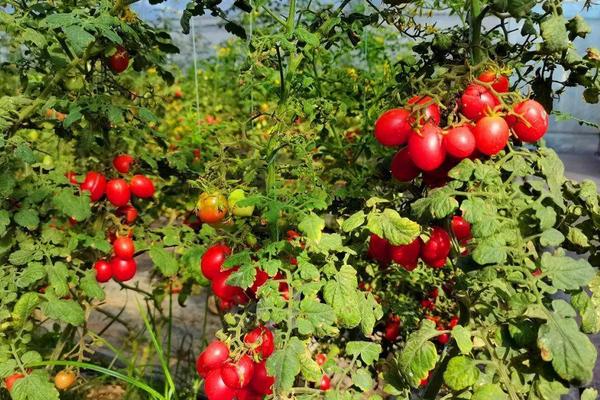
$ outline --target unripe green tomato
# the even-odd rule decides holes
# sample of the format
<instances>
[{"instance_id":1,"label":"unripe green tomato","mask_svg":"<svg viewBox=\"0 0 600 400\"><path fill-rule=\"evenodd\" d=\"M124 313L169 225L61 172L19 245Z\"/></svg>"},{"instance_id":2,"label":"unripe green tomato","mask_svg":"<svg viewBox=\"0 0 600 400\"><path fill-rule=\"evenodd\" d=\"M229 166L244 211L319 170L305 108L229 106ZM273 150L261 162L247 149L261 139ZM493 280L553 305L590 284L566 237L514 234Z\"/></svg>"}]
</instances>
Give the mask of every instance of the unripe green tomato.
<instances>
[{"instance_id":1,"label":"unripe green tomato","mask_svg":"<svg viewBox=\"0 0 600 400\"><path fill-rule=\"evenodd\" d=\"M84 80L82 76L76 76L66 79L65 84L66 89L70 90L71 91L77 91L81 90L84 86Z\"/></svg>"},{"instance_id":2,"label":"unripe green tomato","mask_svg":"<svg viewBox=\"0 0 600 400\"><path fill-rule=\"evenodd\" d=\"M29 141L34 142L36 142L39 138L39 132L36 130L30 130L28 134Z\"/></svg>"},{"instance_id":3,"label":"unripe green tomato","mask_svg":"<svg viewBox=\"0 0 600 400\"><path fill-rule=\"evenodd\" d=\"M240 217L248 217L252 216L255 207L253 205L251 206L242 207L236 206L236 203L245 198L245 192L241 189L236 189L230 193L228 200L230 206L234 215Z\"/></svg>"},{"instance_id":4,"label":"unripe green tomato","mask_svg":"<svg viewBox=\"0 0 600 400\"><path fill-rule=\"evenodd\" d=\"M258 241L256 237L256 236L251 233L249 233L246 237L246 243L251 247L253 247L257 245Z\"/></svg>"},{"instance_id":5,"label":"unripe green tomato","mask_svg":"<svg viewBox=\"0 0 600 400\"><path fill-rule=\"evenodd\" d=\"M42 164L44 167L52 168L54 165L54 161L52 157L48 155L46 155L43 157Z\"/></svg>"}]
</instances>

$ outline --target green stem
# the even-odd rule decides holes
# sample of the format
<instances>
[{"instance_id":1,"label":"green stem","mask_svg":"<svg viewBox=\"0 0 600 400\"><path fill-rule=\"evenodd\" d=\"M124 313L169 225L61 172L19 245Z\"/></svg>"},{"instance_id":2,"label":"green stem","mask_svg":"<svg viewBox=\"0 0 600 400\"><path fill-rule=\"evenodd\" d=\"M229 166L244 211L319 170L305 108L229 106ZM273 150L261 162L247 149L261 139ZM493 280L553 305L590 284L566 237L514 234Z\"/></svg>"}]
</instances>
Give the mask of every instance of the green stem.
<instances>
[{"instance_id":1,"label":"green stem","mask_svg":"<svg viewBox=\"0 0 600 400\"><path fill-rule=\"evenodd\" d=\"M481 31L482 25L483 15L481 11L481 4L480 0L471 0L470 19L471 32L470 33L470 43L472 59L472 63L476 65L482 61L484 57L481 45Z\"/></svg>"},{"instance_id":2,"label":"green stem","mask_svg":"<svg viewBox=\"0 0 600 400\"><path fill-rule=\"evenodd\" d=\"M287 22L277 15L269 8L267 6L263 5L262 7L274 20L280 24L285 27L287 27Z\"/></svg>"},{"instance_id":3,"label":"green stem","mask_svg":"<svg viewBox=\"0 0 600 400\"><path fill-rule=\"evenodd\" d=\"M286 23L288 36L292 34L294 30L295 17L296 13L296 0L290 0L289 7L288 15Z\"/></svg>"}]
</instances>

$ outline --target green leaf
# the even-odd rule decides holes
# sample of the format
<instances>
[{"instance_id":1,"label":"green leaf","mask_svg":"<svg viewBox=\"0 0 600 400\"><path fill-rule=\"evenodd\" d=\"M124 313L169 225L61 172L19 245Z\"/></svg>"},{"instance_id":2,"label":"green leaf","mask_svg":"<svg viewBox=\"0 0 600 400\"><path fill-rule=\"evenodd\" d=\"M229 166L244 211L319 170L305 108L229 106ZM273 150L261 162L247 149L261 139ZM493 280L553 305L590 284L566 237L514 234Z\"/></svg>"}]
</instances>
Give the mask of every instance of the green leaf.
<instances>
[{"instance_id":1,"label":"green leaf","mask_svg":"<svg viewBox=\"0 0 600 400\"><path fill-rule=\"evenodd\" d=\"M540 229L543 231L547 230L553 227L556 222L556 214L555 210L551 207L541 207L536 210L536 216L540 222Z\"/></svg>"},{"instance_id":2,"label":"green leaf","mask_svg":"<svg viewBox=\"0 0 600 400\"><path fill-rule=\"evenodd\" d=\"M96 38L88 32L82 27L78 25L70 25L72 26L62 27L68 42L73 48L76 54L81 55L88 45L89 46Z\"/></svg>"},{"instance_id":3,"label":"green leaf","mask_svg":"<svg viewBox=\"0 0 600 400\"><path fill-rule=\"evenodd\" d=\"M466 158L448 172L448 176L454 179L459 181L466 182L470 180L475 168L475 165L473 161L467 158Z\"/></svg>"},{"instance_id":4,"label":"green leaf","mask_svg":"<svg viewBox=\"0 0 600 400\"><path fill-rule=\"evenodd\" d=\"M459 205L458 201L452 196L450 191L446 188L433 189L429 194L430 207L431 216L435 219L441 219L447 217L455 212Z\"/></svg>"},{"instance_id":5,"label":"green leaf","mask_svg":"<svg viewBox=\"0 0 600 400\"><path fill-rule=\"evenodd\" d=\"M568 381L577 380L584 383L589 382L592 378L593 369L596 361L597 355L596 349L587 336L580 331L576 321L572 318L564 318L556 313L549 312L546 324L542 325L539 330L537 343L543 360L551 362L554 369L560 377Z\"/></svg>"},{"instance_id":6,"label":"green leaf","mask_svg":"<svg viewBox=\"0 0 600 400\"><path fill-rule=\"evenodd\" d=\"M47 317L51 319L65 322L75 326L81 325L85 320L84 311L78 303L72 300L65 300L59 299L49 293L46 296L47 301L42 303L40 308Z\"/></svg>"},{"instance_id":7,"label":"green leaf","mask_svg":"<svg viewBox=\"0 0 600 400\"><path fill-rule=\"evenodd\" d=\"M38 226L40 221L38 216L38 212L32 209L23 209L18 212L14 215L14 219L17 224L30 230L35 230Z\"/></svg>"},{"instance_id":8,"label":"green leaf","mask_svg":"<svg viewBox=\"0 0 600 400\"><path fill-rule=\"evenodd\" d=\"M544 274L552 281L552 285L557 289L562 290L575 290L588 284L595 275L597 271L584 259L580 259L576 260L570 257L564 256L554 256L549 253L543 253L541 260L541 268Z\"/></svg>"},{"instance_id":9,"label":"green leaf","mask_svg":"<svg viewBox=\"0 0 600 400\"><path fill-rule=\"evenodd\" d=\"M361 319L360 309L356 301L357 283L356 271L348 265L344 265L335 275L332 280L328 281L324 287L323 292L323 296L326 303L332 306L340 326L347 328L354 328L360 323Z\"/></svg>"},{"instance_id":10,"label":"green leaf","mask_svg":"<svg viewBox=\"0 0 600 400\"><path fill-rule=\"evenodd\" d=\"M492 264L502 264L506 262L507 256L506 248L503 244L498 242L498 238L493 237L489 237L481 241L477 246L473 252L473 260L481 265Z\"/></svg>"},{"instance_id":11,"label":"green leaf","mask_svg":"<svg viewBox=\"0 0 600 400\"><path fill-rule=\"evenodd\" d=\"M71 190L64 189L56 193L53 199L56 208L66 216L71 217L78 221L83 221L90 217L91 213L91 208L88 194L79 196L74 194Z\"/></svg>"},{"instance_id":12,"label":"green leaf","mask_svg":"<svg viewBox=\"0 0 600 400\"><path fill-rule=\"evenodd\" d=\"M33 164L36 160L36 158L33 152L29 146L25 144L21 144L16 147L16 148L14 152L15 157L19 159L28 164Z\"/></svg>"},{"instance_id":13,"label":"green leaf","mask_svg":"<svg viewBox=\"0 0 600 400\"><path fill-rule=\"evenodd\" d=\"M54 289L55 294L59 297L65 297L69 292L69 287L67 282L68 272L67 266L62 262L57 262L53 265L47 265L47 272L50 286Z\"/></svg>"},{"instance_id":14,"label":"green leaf","mask_svg":"<svg viewBox=\"0 0 600 400\"><path fill-rule=\"evenodd\" d=\"M597 400L598 398L598 392L596 389L590 388L586 388L582 394L580 398L580 400Z\"/></svg>"},{"instance_id":15,"label":"green leaf","mask_svg":"<svg viewBox=\"0 0 600 400\"><path fill-rule=\"evenodd\" d=\"M313 358L310 352L306 348L305 351L299 353L298 357L301 367L301 372L303 376L307 381L312 382L319 382L322 376L322 369Z\"/></svg>"},{"instance_id":16,"label":"green leaf","mask_svg":"<svg viewBox=\"0 0 600 400\"><path fill-rule=\"evenodd\" d=\"M306 331L309 327L305 325L303 334L315 334L320 337L327 336L336 336L340 331L334 326L335 322L335 313L333 309L330 305L318 302L309 298L304 298L300 304L300 311L298 317L303 319L309 323L310 327L309 331Z\"/></svg>"},{"instance_id":17,"label":"green leaf","mask_svg":"<svg viewBox=\"0 0 600 400\"><path fill-rule=\"evenodd\" d=\"M320 43L319 36L320 35L316 34L310 32L303 27L302 26L298 26L295 30L295 32L299 40L304 42L313 47L318 47Z\"/></svg>"},{"instance_id":18,"label":"green leaf","mask_svg":"<svg viewBox=\"0 0 600 400\"><path fill-rule=\"evenodd\" d=\"M456 356L449 361L443 375L444 381L451 389L457 391L465 389L475 384L479 376L479 371L475 363L469 358L465 356Z\"/></svg>"},{"instance_id":19,"label":"green leaf","mask_svg":"<svg viewBox=\"0 0 600 400\"><path fill-rule=\"evenodd\" d=\"M422 379L426 379L429 373L434 367L438 359L437 349L435 345L429 340L439 335L433 322L428 320L423 322L420 329L410 334L403 349L397 359L397 364L399 372L406 381L414 388L418 388Z\"/></svg>"},{"instance_id":20,"label":"green leaf","mask_svg":"<svg viewBox=\"0 0 600 400\"><path fill-rule=\"evenodd\" d=\"M585 248L589 247L589 242L588 238L583 231L578 228L574 227L568 227L567 240L577 246Z\"/></svg>"},{"instance_id":21,"label":"green leaf","mask_svg":"<svg viewBox=\"0 0 600 400\"><path fill-rule=\"evenodd\" d=\"M33 29L29 28L28 28L23 31L21 39L22 38L23 41L28 41L34 44L38 47L40 48L44 48L47 44L47 42L45 36L39 32Z\"/></svg>"},{"instance_id":22,"label":"green leaf","mask_svg":"<svg viewBox=\"0 0 600 400\"><path fill-rule=\"evenodd\" d=\"M96 279L94 270L88 270L85 274L80 280L79 286L86 296L101 301L105 300L105 293L103 289L99 284Z\"/></svg>"},{"instance_id":23,"label":"green leaf","mask_svg":"<svg viewBox=\"0 0 600 400\"><path fill-rule=\"evenodd\" d=\"M364 298L360 294L356 297L359 299L359 305L361 316L361 322L360 324L362 333L366 336L371 335L375 326L376 322L381 319L383 315L383 311L382 307L371 293L367 293Z\"/></svg>"},{"instance_id":24,"label":"green leaf","mask_svg":"<svg viewBox=\"0 0 600 400\"><path fill-rule=\"evenodd\" d=\"M296 376L301 372L301 365L299 359L299 355L306 351L304 346L297 337L291 337L286 346L283 348L274 352L267 360L266 364L268 373L275 378L275 385L277 392L283 395L293 386Z\"/></svg>"},{"instance_id":25,"label":"green leaf","mask_svg":"<svg viewBox=\"0 0 600 400\"><path fill-rule=\"evenodd\" d=\"M20 276L17 278L16 283L17 286L23 288L28 287L36 283L42 279L46 277L46 271L43 265L39 263L31 263L23 270L21 272Z\"/></svg>"},{"instance_id":26,"label":"green leaf","mask_svg":"<svg viewBox=\"0 0 600 400\"><path fill-rule=\"evenodd\" d=\"M49 381L49 378L46 372L39 369L21 379L17 380L14 384L11 394L12 398L16 400L59 400L59 394L54 385L54 384Z\"/></svg>"},{"instance_id":27,"label":"green leaf","mask_svg":"<svg viewBox=\"0 0 600 400\"><path fill-rule=\"evenodd\" d=\"M476 388L471 399L472 400L508 400L509 398L507 394L502 390L500 386L496 384L492 384L488 383L483 385Z\"/></svg>"},{"instance_id":28,"label":"green leaf","mask_svg":"<svg viewBox=\"0 0 600 400\"><path fill-rule=\"evenodd\" d=\"M140 106L138 116L145 122L154 122L158 121L158 117L148 109Z\"/></svg>"},{"instance_id":29,"label":"green leaf","mask_svg":"<svg viewBox=\"0 0 600 400\"><path fill-rule=\"evenodd\" d=\"M563 234L559 231L553 228L552 228L543 232L540 238L540 244L543 246L554 246L554 247L558 246L563 242L565 238Z\"/></svg>"},{"instance_id":30,"label":"green leaf","mask_svg":"<svg viewBox=\"0 0 600 400\"><path fill-rule=\"evenodd\" d=\"M345 232L349 232L354 230L361 226L364 222L366 217L364 212L362 210L355 213L347 219L342 223L342 230Z\"/></svg>"},{"instance_id":31,"label":"green leaf","mask_svg":"<svg viewBox=\"0 0 600 400\"><path fill-rule=\"evenodd\" d=\"M346 354L353 356L360 356L360 357L366 365L370 365L377 361L382 350L381 344L371 342L363 341L352 341L347 343L346 348Z\"/></svg>"},{"instance_id":32,"label":"green leaf","mask_svg":"<svg viewBox=\"0 0 600 400\"><path fill-rule=\"evenodd\" d=\"M317 242L321 240L322 235L322 231L325 226L325 221L320 217L313 213L310 213L299 223L298 228L310 239Z\"/></svg>"},{"instance_id":33,"label":"green leaf","mask_svg":"<svg viewBox=\"0 0 600 400\"><path fill-rule=\"evenodd\" d=\"M13 312L13 317L17 322L22 323L28 318L36 307L40 303L39 294L34 292L27 292L19 297L14 307Z\"/></svg>"},{"instance_id":34,"label":"green leaf","mask_svg":"<svg viewBox=\"0 0 600 400\"><path fill-rule=\"evenodd\" d=\"M178 272L179 264L177 260L173 254L167 251L163 248L157 247L152 247L149 252L149 255L154 264L160 271L163 275L168 277L174 275Z\"/></svg>"},{"instance_id":35,"label":"green leaf","mask_svg":"<svg viewBox=\"0 0 600 400\"><path fill-rule=\"evenodd\" d=\"M253 285L256 275L256 267L252 264L243 264L237 271L232 273L228 279L227 282L229 285L236 286L246 289Z\"/></svg>"},{"instance_id":36,"label":"green leaf","mask_svg":"<svg viewBox=\"0 0 600 400\"><path fill-rule=\"evenodd\" d=\"M535 389L536 393L541 399L548 400L561 400L562 395L569 393L569 388L565 387L561 382L557 381L549 381L545 379L542 375L539 375L539 379L535 383Z\"/></svg>"},{"instance_id":37,"label":"green leaf","mask_svg":"<svg viewBox=\"0 0 600 400\"><path fill-rule=\"evenodd\" d=\"M370 372L367 369L361 368L351 373L351 380L352 384L356 386L364 392L370 391L374 386L374 382Z\"/></svg>"},{"instance_id":38,"label":"green leaf","mask_svg":"<svg viewBox=\"0 0 600 400\"><path fill-rule=\"evenodd\" d=\"M21 362L26 366L33 363L37 363L42 361L42 356L36 351L28 351L21 356Z\"/></svg>"},{"instance_id":39,"label":"green leaf","mask_svg":"<svg viewBox=\"0 0 600 400\"><path fill-rule=\"evenodd\" d=\"M568 49L569 41L568 33L566 27L566 21L564 17L559 15L553 14L548 17L540 23L541 35L544 41L543 43L543 47L552 53L557 53Z\"/></svg>"},{"instance_id":40,"label":"green leaf","mask_svg":"<svg viewBox=\"0 0 600 400\"><path fill-rule=\"evenodd\" d=\"M34 249L20 249L10 254L9 261L14 265L22 265L26 264L35 258L37 258Z\"/></svg>"},{"instance_id":41,"label":"green leaf","mask_svg":"<svg viewBox=\"0 0 600 400\"><path fill-rule=\"evenodd\" d=\"M367 221L367 228L373 233L388 240L393 245L401 245L411 243L420 233L420 225L407 218L401 217L397 211L390 209L386 209L381 213L375 211L368 214Z\"/></svg>"},{"instance_id":42,"label":"green leaf","mask_svg":"<svg viewBox=\"0 0 600 400\"><path fill-rule=\"evenodd\" d=\"M471 332L467 329L460 325L456 325L452 330L452 337L456 342L459 349L462 354L468 354L471 352L473 345L471 338Z\"/></svg>"}]
</instances>

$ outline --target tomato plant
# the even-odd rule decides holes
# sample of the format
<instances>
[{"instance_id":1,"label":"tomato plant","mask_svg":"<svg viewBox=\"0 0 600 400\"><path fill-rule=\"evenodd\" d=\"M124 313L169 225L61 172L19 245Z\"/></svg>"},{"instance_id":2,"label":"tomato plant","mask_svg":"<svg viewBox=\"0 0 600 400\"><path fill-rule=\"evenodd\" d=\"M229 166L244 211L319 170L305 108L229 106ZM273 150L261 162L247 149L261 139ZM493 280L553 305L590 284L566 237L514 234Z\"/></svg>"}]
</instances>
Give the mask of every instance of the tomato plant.
<instances>
[{"instance_id":1,"label":"tomato plant","mask_svg":"<svg viewBox=\"0 0 600 400\"><path fill-rule=\"evenodd\" d=\"M0 8L2 59L0 66L0 259L0 375L13 400L56 400L60 396L93 397L104 384L120 383L127 398L178 399L374 399L551 399L590 382L597 356L589 335L600 331L598 310L599 200L595 184L567 179L558 155L544 144L553 103L568 87L581 86L585 101L599 101L598 50L579 55L573 42L590 31L582 17L566 18L560 1L482 2L405 2L317 4L236 1L226 10L221 2L193 0L182 11L181 30L190 32L196 15L218 18L235 38L219 45L214 55L197 58L195 36L191 39L194 67L183 73L166 55L178 52L168 33L144 21L126 2L10 2ZM457 24L440 27L421 17L431 10L457 15ZM113 305L128 298L140 299L138 309L115 312ZM175 317L180 312L203 319L191 329ZM124 326L126 334L116 338L109 333L113 325ZM588 387L581 396L589 400L598 394Z\"/></svg>"}]
</instances>

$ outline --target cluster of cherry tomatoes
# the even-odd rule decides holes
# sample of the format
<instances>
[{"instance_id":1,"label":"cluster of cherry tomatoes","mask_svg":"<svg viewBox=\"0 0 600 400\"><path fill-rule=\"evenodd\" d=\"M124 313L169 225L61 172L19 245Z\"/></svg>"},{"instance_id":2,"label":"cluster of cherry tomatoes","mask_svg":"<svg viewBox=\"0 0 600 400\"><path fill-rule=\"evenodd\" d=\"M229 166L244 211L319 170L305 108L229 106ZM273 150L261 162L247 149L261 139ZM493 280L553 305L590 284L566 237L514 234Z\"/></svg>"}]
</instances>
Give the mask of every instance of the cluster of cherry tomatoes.
<instances>
[{"instance_id":1,"label":"cluster of cherry tomatoes","mask_svg":"<svg viewBox=\"0 0 600 400\"><path fill-rule=\"evenodd\" d=\"M130 280L135 276L137 269L137 264L134 258L135 252L135 247L132 239L129 234L128 236L116 237L112 244L113 244L113 256L109 262L105 260L98 260L94 265L96 273L96 278L98 282L106 282L113 278L118 281L124 282Z\"/></svg>"},{"instance_id":2,"label":"cluster of cherry tomatoes","mask_svg":"<svg viewBox=\"0 0 600 400\"><path fill-rule=\"evenodd\" d=\"M125 224L132 224L138 218L138 210L130 203L132 195L141 198L151 198L155 192L153 181L144 175L134 175L128 184L125 179L119 178L109 180L101 173L94 171L89 171L80 185L81 191L89 191L91 202L98 202L105 196L111 204L117 207L115 214L123 218ZM122 282L128 281L134 277L138 266L134 258L135 248L132 238L132 230L125 236L117 236L109 234L113 247L113 256L110 261L99 260L94 264L97 282L106 282L113 278ZM134 158L128 154L116 155L113 161L113 166L121 174L128 174L134 162ZM75 173L71 171L65 174L72 184L79 184Z\"/></svg>"},{"instance_id":3,"label":"cluster of cherry tomatoes","mask_svg":"<svg viewBox=\"0 0 600 400\"><path fill-rule=\"evenodd\" d=\"M236 272L239 268L235 266L226 270L222 268L226 259L232 252L231 248L224 244L215 244L207 249L201 259L201 269L202 273L207 279L211 281L211 289L215 295L219 300L219 306L222 311L228 310L235 305L243 305L248 303L250 299L256 298L257 293L260 287L266 283L271 278L263 269L257 269L255 278L251 287L246 290L226 283L232 273ZM288 299L289 288L287 282L283 281L283 275L278 273L272 279L280 281L279 290L284 298Z\"/></svg>"},{"instance_id":4,"label":"cluster of cherry tomatoes","mask_svg":"<svg viewBox=\"0 0 600 400\"><path fill-rule=\"evenodd\" d=\"M429 237L426 242L419 236L409 244L403 245L392 245L386 239L382 238L375 234L371 234L368 250L368 256L379 263L382 268L387 267L392 261L401 266L408 271L414 270L418 264L419 258L423 260L428 266L438 269L444 267L451 250L451 235L443 228L435 225L430 232ZM460 216L454 216L451 221L451 230L459 243L466 244L471 237L471 230L470 223Z\"/></svg>"},{"instance_id":5,"label":"cluster of cherry tomatoes","mask_svg":"<svg viewBox=\"0 0 600 400\"><path fill-rule=\"evenodd\" d=\"M265 365L268 358L275 350L274 337L272 332L266 327L261 325L246 334L244 338L244 346L236 351L231 353L229 346L225 342L217 340L210 343L197 359L196 368L199 375L204 378L205 392L209 400L259 400L272 393L272 386L275 381L273 377L269 376Z\"/></svg>"},{"instance_id":6,"label":"cluster of cherry tomatoes","mask_svg":"<svg viewBox=\"0 0 600 400\"><path fill-rule=\"evenodd\" d=\"M374 135L378 142L387 147L402 147L393 158L391 165L391 174L400 181L405 182L413 180L422 172L424 182L431 186L438 186L444 183L444 178L448 171L462 159L496 155L507 146L512 131L516 140L529 143L537 142L547 132L549 120L547 113L541 104L534 100L527 99L510 106L506 105L504 97L514 97L515 93L509 93L509 81L507 76L490 71L485 71L463 91L457 103L457 107L462 116L460 121L444 128L440 127L442 115L439 105L430 96L415 96L408 101L408 107L391 109L383 113L375 123Z\"/></svg>"}]
</instances>

